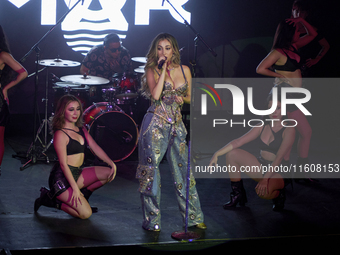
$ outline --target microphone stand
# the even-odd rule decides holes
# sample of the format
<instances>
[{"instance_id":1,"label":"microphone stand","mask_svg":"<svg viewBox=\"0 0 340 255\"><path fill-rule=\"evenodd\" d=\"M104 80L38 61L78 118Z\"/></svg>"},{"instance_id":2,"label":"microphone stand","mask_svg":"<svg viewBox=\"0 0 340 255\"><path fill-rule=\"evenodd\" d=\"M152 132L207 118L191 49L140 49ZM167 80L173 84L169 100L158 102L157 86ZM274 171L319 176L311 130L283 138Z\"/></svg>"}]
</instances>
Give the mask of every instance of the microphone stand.
<instances>
[{"instance_id":1,"label":"microphone stand","mask_svg":"<svg viewBox=\"0 0 340 255\"><path fill-rule=\"evenodd\" d=\"M188 145L188 165L187 174L186 195L186 204L185 225L185 230L183 231L179 231L173 232L171 236L175 239L181 241L188 240L186 241L191 241L200 238L200 234L190 231L188 231L188 218L189 196L190 174L190 156L191 158L190 151L191 143L189 140ZM193 73L192 77L195 78L196 76L196 71L197 51L198 41L202 41L203 43L212 54L212 55L216 57L217 55L214 51L204 40L200 34L196 32L196 31L184 18L176 9L170 2L169 0L165 0L177 13L184 21L184 24L192 30L196 36L194 40L195 44L194 45L194 60L191 64L193 68Z\"/></svg>"},{"instance_id":2,"label":"microphone stand","mask_svg":"<svg viewBox=\"0 0 340 255\"><path fill-rule=\"evenodd\" d=\"M33 142L28 150L25 158L30 158L19 170L23 170L27 167L29 163L35 164L39 158L40 154L43 154L47 150L51 143L51 141L46 147L46 143L44 146L45 147L42 152L38 153L36 149L36 141L41 130L41 126L36 135L37 123L37 107L38 109L37 100L38 83L39 63L40 51L39 44L58 26L65 18L82 0L78 0L72 8L71 8L57 21L55 25L51 27L43 37L21 58L19 62L21 63L25 62L28 56L34 51L36 52L36 68L35 75L34 98L33 108L34 118L34 123L33 127L34 131L33 136ZM44 122L47 126L47 119L45 119ZM49 160L47 157L47 163Z\"/></svg>"},{"instance_id":3,"label":"microphone stand","mask_svg":"<svg viewBox=\"0 0 340 255\"><path fill-rule=\"evenodd\" d=\"M207 44L203 38L184 18L170 2L169 0L165 0L176 12L183 20L185 25L191 29L192 30L196 37L194 39L194 60L195 61L191 62L192 68L192 73L193 71L192 77L195 78L197 74L196 74L197 56L197 49L198 43L200 40L215 58L217 56L216 52Z\"/></svg>"},{"instance_id":4,"label":"microphone stand","mask_svg":"<svg viewBox=\"0 0 340 255\"><path fill-rule=\"evenodd\" d=\"M187 173L186 192L186 203L185 222L185 230L183 231L179 231L173 232L171 236L175 239L181 241L187 240L190 241L195 240L200 238L200 235L197 233L192 231L188 231L188 215L189 199L190 175L190 167L191 169L190 162L190 151L191 147L190 142L189 140L188 147L188 162Z\"/></svg>"}]
</instances>

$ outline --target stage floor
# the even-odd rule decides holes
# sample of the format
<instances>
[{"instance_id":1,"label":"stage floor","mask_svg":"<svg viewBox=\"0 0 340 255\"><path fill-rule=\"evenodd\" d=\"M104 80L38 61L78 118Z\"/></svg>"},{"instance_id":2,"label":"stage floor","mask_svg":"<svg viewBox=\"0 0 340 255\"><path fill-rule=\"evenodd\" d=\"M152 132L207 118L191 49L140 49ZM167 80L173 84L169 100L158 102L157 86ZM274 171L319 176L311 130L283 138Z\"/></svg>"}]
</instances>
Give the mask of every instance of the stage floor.
<instances>
[{"instance_id":1,"label":"stage floor","mask_svg":"<svg viewBox=\"0 0 340 255\"><path fill-rule=\"evenodd\" d=\"M181 242L172 238L171 234L176 231L184 231L183 225L171 181L168 163L164 160L160 166L162 181L162 230L158 233L146 231L141 226L142 221L141 204L138 191L138 181L134 178L137 165L137 157L134 153L126 160L117 163L118 171L116 179L95 192L90 199L90 205L98 207L99 211L86 220L75 219L60 210L43 207L35 214L33 210L34 201L39 195L40 186L46 186L52 163L38 162L21 171L20 168L25 161L12 156L16 154L13 144L31 140L29 137L16 137L12 135L6 138L6 150L2 166L2 174L0 178L0 251L13 254L32 253L54 254L63 249L83 249L96 250L103 254L117 250L156 251L205 251L233 247L241 250L258 248L275 244L278 251L287 250L295 251L300 247L302 251L318 248L330 248L340 238L340 220L339 216L340 200L340 179L322 179L317 183L311 185L295 183L287 187L287 198L284 212L272 212L272 201L264 200L257 197L254 190L255 182L249 179L244 180L248 198L246 206L228 210L223 210L222 205L229 200L230 184L229 179L197 179L197 187L208 230L188 229L201 235L198 240L190 242Z\"/></svg>"}]
</instances>

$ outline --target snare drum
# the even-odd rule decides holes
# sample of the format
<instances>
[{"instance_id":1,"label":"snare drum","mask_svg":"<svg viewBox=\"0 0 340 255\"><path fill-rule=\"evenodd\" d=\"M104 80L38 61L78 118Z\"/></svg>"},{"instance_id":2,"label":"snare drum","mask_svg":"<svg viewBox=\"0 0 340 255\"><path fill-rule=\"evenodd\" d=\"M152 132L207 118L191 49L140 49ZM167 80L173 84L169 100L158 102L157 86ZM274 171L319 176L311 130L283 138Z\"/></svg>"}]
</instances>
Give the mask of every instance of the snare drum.
<instances>
[{"instance_id":1,"label":"snare drum","mask_svg":"<svg viewBox=\"0 0 340 255\"><path fill-rule=\"evenodd\" d=\"M100 90L102 90L102 98L105 102L109 102L112 103L116 94L119 93L120 89L120 87L118 87L113 84L112 86L106 86Z\"/></svg>"},{"instance_id":2,"label":"snare drum","mask_svg":"<svg viewBox=\"0 0 340 255\"><path fill-rule=\"evenodd\" d=\"M86 109L83 114L84 120L90 134L99 146L103 149L113 162L117 162L125 159L132 154L136 147L138 142L138 129L133 119L122 111L118 106L104 102L94 103L94 104Z\"/></svg>"},{"instance_id":3,"label":"snare drum","mask_svg":"<svg viewBox=\"0 0 340 255\"><path fill-rule=\"evenodd\" d=\"M116 96L118 103L121 101L122 102L126 102L126 100L134 99L138 97L138 80L136 76L134 75L127 74L122 77L119 85L120 89L120 91Z\"/></svg>"}]
</instances>

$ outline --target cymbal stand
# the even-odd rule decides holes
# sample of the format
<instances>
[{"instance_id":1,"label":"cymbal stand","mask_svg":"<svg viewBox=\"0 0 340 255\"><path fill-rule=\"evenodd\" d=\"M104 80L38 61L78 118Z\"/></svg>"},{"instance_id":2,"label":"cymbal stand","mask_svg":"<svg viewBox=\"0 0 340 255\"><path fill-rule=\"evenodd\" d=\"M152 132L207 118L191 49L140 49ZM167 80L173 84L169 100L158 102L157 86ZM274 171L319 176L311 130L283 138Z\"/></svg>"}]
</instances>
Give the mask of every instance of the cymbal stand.
<instances>
[{"instance_id":1,"label":"cymbal stand","mask_svg":"<svg viewBox=\"0 0 340 255\"><path fill-rule=\"evenodd\" d=\"M48 94L49 80L48 82L49 76L48 67L46 67L46 83L45 94L45 98L42 99L42 101L45 101L45 117L42 122L36 134L34 139L29 148L26 155L26 158L29 158L29 156L34 149L37 153L32 154L31 158L21 167L20 166L20 170L24 170L27 165L31 163L31 162L35 164L37 160L46 160L46 163L50 163L49 157L45 153L49 148L53 142L53 138L47 143L49 121L47 116L48 108ZM42 147L42 150L37 150L35 146L36 146L36 143L38 139ZM41 140L40 135L40 134L43 130L44 131L44 135ZM43 156L45 158L40 158Z\"/></svg>"},{"instance_id":2,"label":"cymbal stand","mask_svg":"<svg viewBox=\"0 0 340 255\"><path fill-rule=\"evenodd\" d=\"M30 54L34 51L36 52L36 69L35 76L34 99L34 107L33 111L34 115L34 132L35 132L36 128L37 108L38 110L37 101L38 76L39 70L38 71L39 61L40 51L39 44L54 30L77 5L81 2L83 2L82 0L78 0L56 23L55 25L51 27L37 43L31 48L29 52L26 53L24 57L21 58L20 63L23 63ZM38 139L38 136L41 131L42 127L48 123L46 117L44 121L41 125L36 135L35 133L34 134L34 138L26 156L26 158L29 158L29 161L19 168L22 170L30 163L36 163L37 159L40 154L36 152L36 146L35 144ZM46 151L52 142L52 140L47 146L45 142L45 146L46 145L42 152L42 153L46 152ZM45 126L45 135L47 131L47 126ZM45 112L45 118L46 116L46 110ZM48 80L48 75L47 78Z\"/></svg>"}]
</instances>

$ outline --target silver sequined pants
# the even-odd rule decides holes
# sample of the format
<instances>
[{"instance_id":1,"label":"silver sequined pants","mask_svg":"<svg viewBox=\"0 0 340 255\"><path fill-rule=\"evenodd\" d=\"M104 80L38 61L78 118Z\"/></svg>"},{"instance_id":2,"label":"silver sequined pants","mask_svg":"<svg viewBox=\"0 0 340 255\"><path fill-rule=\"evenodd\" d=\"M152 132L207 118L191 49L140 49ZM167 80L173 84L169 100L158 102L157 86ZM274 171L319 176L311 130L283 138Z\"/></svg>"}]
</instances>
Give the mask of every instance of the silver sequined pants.
<instances>
[{"instance_id":1,"label":"silver sequined pants","mask_svg":"<svg viewBox=\"0 0 340 255\"><path fill-rule=\"evenodd\" d=\"M188 148L185 140L187 132L182 121L172 125L153 113L147 113L144 117L139 139L139 164L136 175L140 182L140 186L138 190L141 194L141 198L143 215L143 228L152 230L161 228L161 212L160 208L161 192L161 179L159 169L159 165L165 153L171 170L175 190L180 212L185 223L186 199L187 166L188 164ZM199 198L196 188L196 183L191 172L190 181L188 215L188 227L193 226L203 222L203 212L202 214Z\"/></svg>"}]
</instances>

